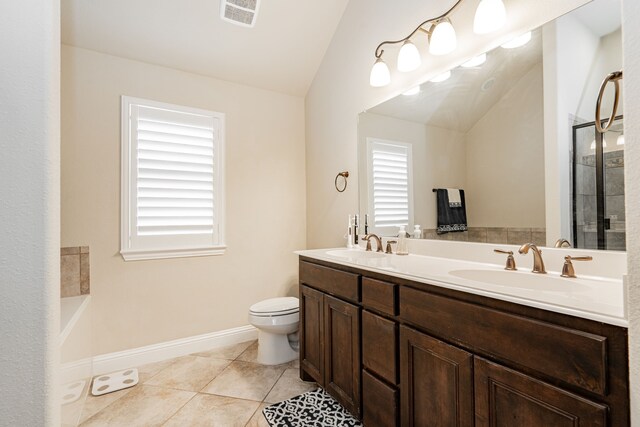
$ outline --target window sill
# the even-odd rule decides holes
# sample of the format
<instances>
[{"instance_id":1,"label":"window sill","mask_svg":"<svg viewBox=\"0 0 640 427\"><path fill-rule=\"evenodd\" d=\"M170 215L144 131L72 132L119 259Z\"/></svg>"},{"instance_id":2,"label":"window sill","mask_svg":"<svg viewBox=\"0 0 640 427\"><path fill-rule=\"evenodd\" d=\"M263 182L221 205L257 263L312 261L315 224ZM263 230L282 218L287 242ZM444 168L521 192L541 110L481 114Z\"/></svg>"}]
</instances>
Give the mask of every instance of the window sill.
<instances>
[{"instance_id":1,"label":"window sill","mask_svg":"<svg viewBox=\"0 0 640 427\"><path fill-rule=\"evenodd\" d=\"M174 258L197 257L223 255L226 251L226 246L216 246L211 247L192 249L165 249L143 250L121 250L120 253L124 260L125 261L137 261L144 260L165 259Z\"/></svg>"}]
</instances>

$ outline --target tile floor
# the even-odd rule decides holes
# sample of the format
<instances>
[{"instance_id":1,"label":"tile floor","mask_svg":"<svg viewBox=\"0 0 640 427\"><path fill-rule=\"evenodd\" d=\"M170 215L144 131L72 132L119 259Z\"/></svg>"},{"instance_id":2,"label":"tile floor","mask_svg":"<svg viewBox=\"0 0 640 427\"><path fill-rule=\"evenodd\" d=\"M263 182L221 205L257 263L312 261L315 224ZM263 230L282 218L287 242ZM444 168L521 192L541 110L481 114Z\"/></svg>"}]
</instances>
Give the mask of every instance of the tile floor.
<instances>
[{"instance_id":1,"label":"tile floor","mask_svg":"<svg viewBox=\"0 0 640 427\"><path fill-rule=\"evenodd\" d=\"M317 384L300 381L298 360L283 365L266 366L256 363L257 341L250 341L244 343L138 367L139 373L139 384L132 388L96 397L90 395L87 399L81 419L81 426L154 426L181 427L190 426L257 427L268 426L261 412L264 407L314 389Z\"/></svg>"}]
</instances>

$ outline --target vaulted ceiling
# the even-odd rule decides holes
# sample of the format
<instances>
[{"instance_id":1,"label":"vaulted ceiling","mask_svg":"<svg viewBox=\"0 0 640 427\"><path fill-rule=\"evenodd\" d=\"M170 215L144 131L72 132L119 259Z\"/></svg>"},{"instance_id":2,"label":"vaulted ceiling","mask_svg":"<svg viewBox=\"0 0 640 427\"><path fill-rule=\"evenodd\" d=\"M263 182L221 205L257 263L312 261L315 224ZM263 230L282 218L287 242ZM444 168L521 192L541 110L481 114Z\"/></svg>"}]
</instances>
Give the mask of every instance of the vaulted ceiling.
<instances>
[{"instance_id":1,"label":"vaulted ceiling","mask_svg":"<svg viewBox=\"0 0 640 427\"><path fill-rule=\"evenodd\" d=\"M305 95L314 77L346 6L348 0L301 1L297 0L263 0L260 5L255 28L245 28L220 19L220 0L62 0L62 42L66 44L229 81L298 96Z\"/></svg>"}]
</instances>

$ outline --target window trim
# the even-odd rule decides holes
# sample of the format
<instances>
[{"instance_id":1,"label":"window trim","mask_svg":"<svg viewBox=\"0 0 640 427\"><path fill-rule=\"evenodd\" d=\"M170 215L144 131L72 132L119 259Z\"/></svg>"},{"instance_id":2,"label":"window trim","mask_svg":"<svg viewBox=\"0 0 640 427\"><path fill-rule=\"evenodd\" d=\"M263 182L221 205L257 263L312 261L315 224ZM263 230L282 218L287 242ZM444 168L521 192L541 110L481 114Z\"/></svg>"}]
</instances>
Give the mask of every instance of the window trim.
<instances>
[{"instance_id":1,"label":"window trim","mask_svg":"<svg viewBox=\"0 0 640 427\"><path fill-rule=\"evenodd\" d=\"M221 255L226 252L225 233L225 114L206 110L122 95L121 100L121 243L120 253L125 261L161 259ZM215 213L218 226L218 233L217 244L192 247L173 247L165 245L159 245L153 248L130 248L131 228L135 226L132 210L136 208L136 201L132 200L131 186L134 182L135 172L132 168L134 158L131 154L133 149L132 130L129 111L132 104L165 109L171 109L182 112L210 116L218 120L217 136L215 141L214 181L216 185L216 196Z\"/></svg>"},{"instance_id":2,"label":"window trim","mask_svg":"<svg viewBox=\"0 0 640 427\"><path fill-rule=\"evenodd\" d=\"M368 183L367 188L368 197L367 207L371 220L369 227L370 231L380 235L393 236L397 236L398 226L375 226L374 191L372 152L373 146L377 144L386 144L406 148L407 152L407 168L408 174L407 178L408 190L408 223L405 229L410 233L410 228L414 222L413 178L413 144L411 143L397 141L374 137L366 137L366 156L367 178Z\"/></svg>"}]
</instances>

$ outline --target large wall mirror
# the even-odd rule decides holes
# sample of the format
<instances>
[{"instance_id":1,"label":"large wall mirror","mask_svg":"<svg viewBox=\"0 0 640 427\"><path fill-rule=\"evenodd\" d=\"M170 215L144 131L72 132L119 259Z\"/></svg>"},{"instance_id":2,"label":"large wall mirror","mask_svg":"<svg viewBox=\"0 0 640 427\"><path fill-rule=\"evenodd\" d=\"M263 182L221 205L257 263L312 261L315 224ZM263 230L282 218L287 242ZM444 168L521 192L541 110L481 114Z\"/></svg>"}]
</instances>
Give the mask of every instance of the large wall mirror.
<instances>
[{"instance_id":1,"label":"large wall mirror","mask_svg":"<svg viewBox=\"0 0 640 427\"><path fill-rule=\"evenodd\" d=\"M553 245L557 239L566 238L574 248L625 250L623 110L620 106L614 125L602 136L595 131L595 105L601 82L610 73L622 69L620 0L595 0L527 34L510 44L479 55L444 74L360 114L358 121L358 144L360 212L368 215L369 229L381 235L397 235L399 225L405 225L410 233L420 224L422 238L517 244L531 241L541 245ZM464 189L467 231L437 233L437 195L436 189ZM603 102L603 119L610 114L613 94L606 90Z\"/></svg>"}]
</instances>

